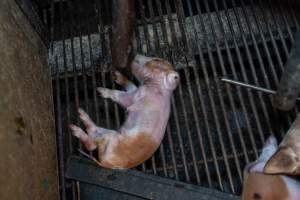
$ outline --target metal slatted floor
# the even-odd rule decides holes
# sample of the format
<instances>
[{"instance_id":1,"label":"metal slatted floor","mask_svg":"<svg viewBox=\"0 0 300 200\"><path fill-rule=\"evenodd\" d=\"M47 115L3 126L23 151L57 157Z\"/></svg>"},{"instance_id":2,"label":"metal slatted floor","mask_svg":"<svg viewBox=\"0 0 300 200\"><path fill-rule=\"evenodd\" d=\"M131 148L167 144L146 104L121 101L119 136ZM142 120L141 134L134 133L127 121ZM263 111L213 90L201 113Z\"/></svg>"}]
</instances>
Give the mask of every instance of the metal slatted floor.
<instances>
[{"instance_id":1,"label":"metal slatted floor","mask_svg":"<svg viewBox=\"0 0 300 200\"><path fill-rule=\"evenodd\" d=\"M271 132L280 137L288 127L295 115L295 110L289 113L282 113L271 107L271 96L257 92L223 83L219 80L224 77L271 89L276 89L293 41L293 35L299 28L299 12L300 4L295 0L284 1L276 0L136 0L136 19L134 47L136 52L152 56L162 57L172 62L181 76L181 82L172 99L172 112L163 143L153 157L137 169L143 172L216 189L229 193L237 194L241 192L242 171L246 163L255 159L259 153L264 140ZM82 148L76 139L71 136L67 126L70 122L79 123L76 112L76 107L83 107L100 126L114 128L120 126L124 120L124 111L112 102L98 97L95 88L99 86L113 88L119 88L113 82L110 72L111 62L109 44L110 38L109 1L87 0L58 0L53 2L47 11L48 15L49 34L51 42L49 50L49 62L52 68L59 153L62 200L76 198L77 190L76 184L64 179L65 162L71 154L78 154L77 148Z\"/></svg>"}]
</instances>

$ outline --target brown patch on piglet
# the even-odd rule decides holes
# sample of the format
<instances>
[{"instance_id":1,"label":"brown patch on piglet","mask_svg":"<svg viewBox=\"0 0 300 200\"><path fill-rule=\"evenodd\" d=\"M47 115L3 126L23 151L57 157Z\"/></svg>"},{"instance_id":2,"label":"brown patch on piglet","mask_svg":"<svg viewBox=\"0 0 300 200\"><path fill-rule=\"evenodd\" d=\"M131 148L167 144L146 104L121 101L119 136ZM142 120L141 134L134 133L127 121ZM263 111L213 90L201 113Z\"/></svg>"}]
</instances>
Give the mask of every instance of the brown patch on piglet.
<instances>
[{"instance_id":1,"label":"brown patch on piglet","mask_svg":"<svg viewBox=\"0 0 300 200\"><path fill-rule=\"evenodd\" d=\"M99 157L101 166L108 168L131 168L136 166L142 163L151 157L154 152L156 151L160 144L153 140L150 134L144 133L137 133L136 135L130 136L122 134L110 134L110 136L104 137L96 141L99 149Z\"/></svg>"},{"instance_id":2,"label":"brown patch on piglet","mask_svg":"<svg viewBox=\"0 0 300 200\"><path fill-rule=\"evenodd\" d=\"M169 71L173 70L173 69L172 65L168 62L162 59L156 58L152 59L151 61L146 63L145 67L146 67L151 70L153 71L157 71L157 72L162 70L165 71Z\"/></svg>"}]
</instances>

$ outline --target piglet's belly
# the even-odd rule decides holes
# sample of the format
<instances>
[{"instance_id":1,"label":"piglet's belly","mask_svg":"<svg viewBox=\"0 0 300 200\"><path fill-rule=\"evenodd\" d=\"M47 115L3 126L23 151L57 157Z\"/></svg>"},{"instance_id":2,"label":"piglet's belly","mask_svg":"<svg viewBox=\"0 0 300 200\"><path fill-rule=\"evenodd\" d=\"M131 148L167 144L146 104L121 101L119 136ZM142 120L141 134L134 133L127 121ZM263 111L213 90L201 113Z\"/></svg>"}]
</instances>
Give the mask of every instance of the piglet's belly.
<instances>
[{"instance_id":1,"label":"piglet's belly","mask_svg":"<svg viewBox=\"0 0 300 200\"><path fill-rule=\"evenodd\" d=\"M158 111L136 111L134 112L130 112L125 122L121 128L120 131L122 133L131 134L135 134L138 132L145 132L153 134L153 133L157 127L162 126L162 124L168 119L163 119L160 112Z\"/></svg>"},{"instance_id":2,"label":"piglet's belly","mask_svg":"<svg viewBox=\"0 0 300 200\"><path fill-rule=\"evenodd\" d=\"M106 147L99 150L99 159L102 166L108 168L131 168L143 163L145 161L150 158L160 145L160 142L158 142L148 133L139 133L133 136L123 135L121 134L111 138L107 141L102 141L107 144L101 144Z\"/></svg>"}]
</instances>

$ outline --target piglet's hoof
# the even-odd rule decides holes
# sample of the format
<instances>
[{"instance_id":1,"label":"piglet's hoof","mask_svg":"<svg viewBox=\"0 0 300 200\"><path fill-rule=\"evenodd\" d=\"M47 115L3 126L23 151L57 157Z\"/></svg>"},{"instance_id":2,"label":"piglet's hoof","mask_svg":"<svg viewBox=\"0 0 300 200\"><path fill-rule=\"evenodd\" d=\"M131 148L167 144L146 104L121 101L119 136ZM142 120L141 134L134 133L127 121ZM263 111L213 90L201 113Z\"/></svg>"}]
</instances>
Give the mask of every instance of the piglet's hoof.
<instances>
[{"instance_id":1,"label":"piglet's hoof","mask_svg":"<svg viewBox=\"0 0 300 200\"><path fill-rule=\"evenodd\" d=\"M121 85L126 85L128 81L128 79L118 71L115 71L113 74L114 81L118 84Z\"/></svg>"},{"instance_id":2,"label":"piglet's hoof","mask_svg":"<svg viewBox=\"0 0 300 200\"><path fill-rule=\"evenodd\" d=\"M108 89L101 87L99 87L98 86L97 91L101 97L106 98L110 97L109 96L109 89Z\"/></svg>"},{"instance_id":3,"label":"piglet's hoof","mask_svg":"<svg viewBox=\"0 0 300 200\"><path fill-rule=\"evenodd\" d=\"M70 128L72 132L71 132L73 136L78 137L76 138L80 138L82 135L83 130L79 127L75 125L71 124L70 123L69 128Z\"/></svg>"}]
</instances>

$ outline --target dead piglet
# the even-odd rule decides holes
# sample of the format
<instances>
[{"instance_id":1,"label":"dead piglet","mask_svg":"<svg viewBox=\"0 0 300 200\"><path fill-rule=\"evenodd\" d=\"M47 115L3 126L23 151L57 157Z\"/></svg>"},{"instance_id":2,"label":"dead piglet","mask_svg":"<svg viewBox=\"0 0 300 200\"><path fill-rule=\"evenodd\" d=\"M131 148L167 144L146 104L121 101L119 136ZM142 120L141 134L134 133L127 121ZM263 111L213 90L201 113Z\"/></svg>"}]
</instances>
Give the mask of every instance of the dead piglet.
<instances>
[{"instance_id":1,"label":"dead piglet","mask_svg":"<svg viewBox=\"0 0 300 200\"><path fill-rule=\"evenodd\" d=\"M172 67L170 63L158 58L153 58L137 55L134 59L131 65L131 69L136 78L140 81L141 85L137 87L125 77L116 71L116 82L124 87L125 91L121 91L102 88L96 88L102 97L111 99L127 109L128 113L127 119L121 127L117 130L112 130L103 128L96 126L86 113L81 109L79 109L79 116L86 128L87 134L80 128L74 125L70 125L73 135L81 140L81 141L89 151L98 148L99 154L99 161L103 167L110 168L132 168L142 163L149 158L156 150L159 146L163 138L170 112L170 101L172 93L179 83L179 75Z\"/></svg>"},{"instance_id":2,"label":"dead piglet","mask_svg":"<svg viewBox=\"0 0 300 200\"><path fill-rule=\"evenodd\" d=\"M258 160L254 162L247 165L244 170L244 178L243 185L242 200L300 200L300 184L295 180L289 177L281 175L268 175L263 173L263 170L267 162L270 158L277 150L278 146L275 137L271 136L267 141Z\"/></svg>"}]
</instances>

